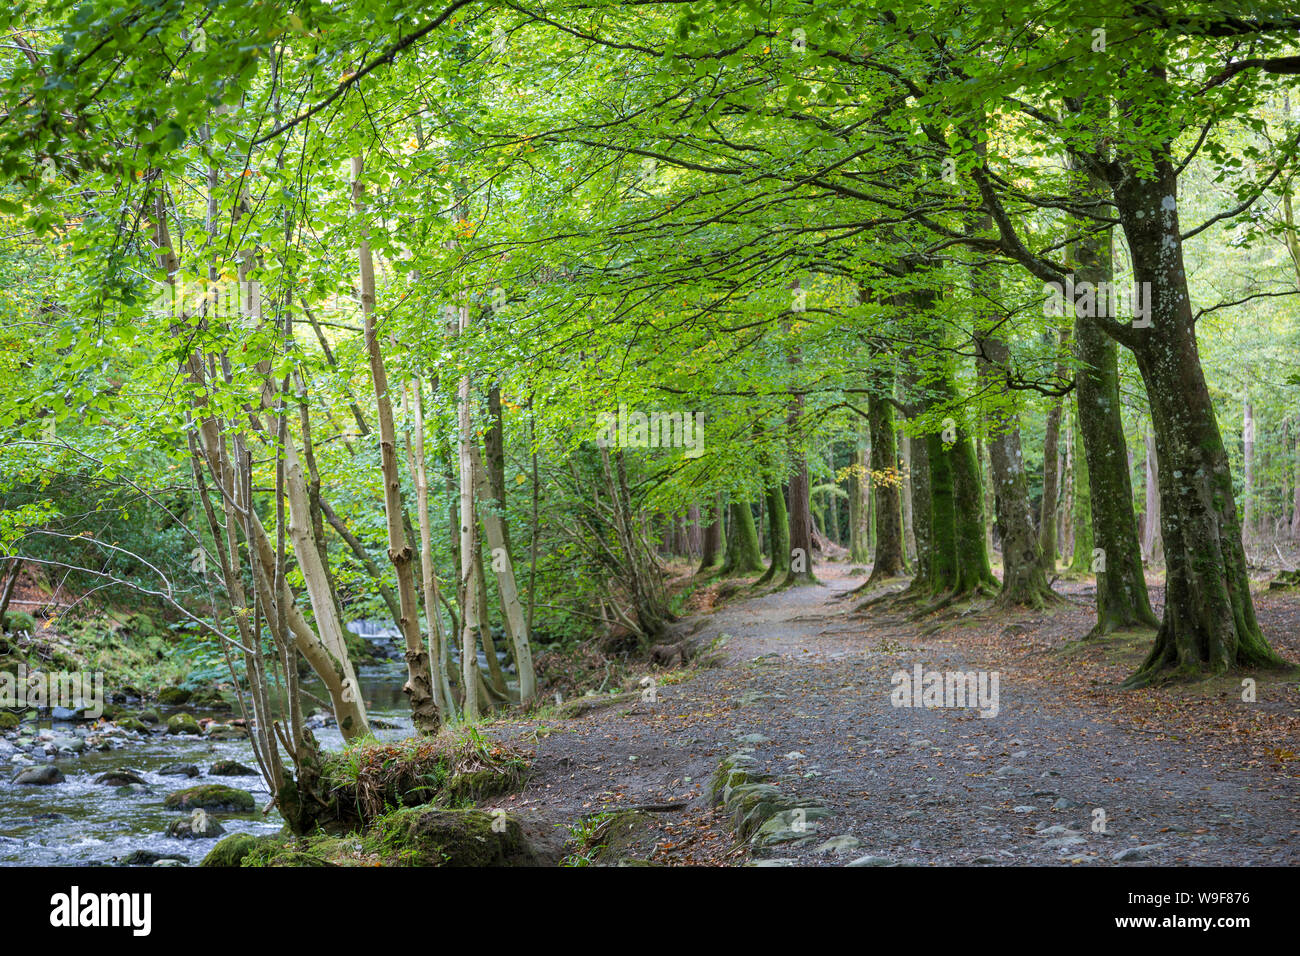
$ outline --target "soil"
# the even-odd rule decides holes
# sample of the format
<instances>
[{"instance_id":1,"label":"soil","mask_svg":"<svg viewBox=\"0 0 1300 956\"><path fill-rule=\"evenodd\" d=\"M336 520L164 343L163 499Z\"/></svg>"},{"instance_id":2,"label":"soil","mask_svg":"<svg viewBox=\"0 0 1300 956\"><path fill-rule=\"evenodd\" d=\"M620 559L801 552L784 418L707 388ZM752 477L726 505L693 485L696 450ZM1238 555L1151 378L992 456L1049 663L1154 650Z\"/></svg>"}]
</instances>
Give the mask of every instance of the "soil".
<instances>
[{"instance_id":1,"label":"soil","mask_svg":"<svg viewBox=\"0 0 1300 956\"><path fill-rule=\"evenodd\" d=\"M995 610L988 601L956 605L935 616L912 620L912 608L891 597L862 609L863 597L848 595L866 576L833 562L816 568L821 584L758 592L744 588L727 603L693 620L697 646L722 638L719 665L653 676L654 692L576 717L501 721L486 731L534 752L526 788L499 801L550 861L567 863L738 864L858 865L1293 865L1300 861L1300 762L1300 681L1295 670L1128 691L1117 689L1150 647L1151 631L1080 642L1094 620L1088 583L1056 582L1064 601L1046 612ZM792 839L758 849L737 839L728 817L710 804L709 782L720 761L744 746L778 790L832 811ZM920 664L927 670L999 672L997 716L983 717L973 708L893 707L891 676ZM1268 639L1287 660L1300 660L1300 597L1293 592L1258 593L1257 612ZM635 808L640 833L620 839L621 855L602 855L603 834L593 826L613 812ZM1255 678L1255 701L1243 701L1243 677ZM708 608L717 593L697 594L698 606ZM902 579L871 593L902 589Z\"/></svg>"}]
</instances>

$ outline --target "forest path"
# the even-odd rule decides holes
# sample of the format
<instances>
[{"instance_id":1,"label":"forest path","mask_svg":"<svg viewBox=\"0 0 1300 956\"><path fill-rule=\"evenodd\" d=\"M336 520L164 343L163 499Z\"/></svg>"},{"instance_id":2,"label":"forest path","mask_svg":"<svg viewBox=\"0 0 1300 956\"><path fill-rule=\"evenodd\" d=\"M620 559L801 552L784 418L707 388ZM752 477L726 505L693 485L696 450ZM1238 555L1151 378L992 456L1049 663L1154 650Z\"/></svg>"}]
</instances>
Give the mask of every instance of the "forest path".
<instances>
[{"instance_id":1,"label":"forest path","mask_svg":"<svg viewBox=\"0 0 1300 956\"><path fill-rule=\"evenodd\" d=\"M727 863L755 859L811 865L840 865L865 857L905 864L1210 864L1283 865L1298 863L1295 781L1220 762L1197 742L1137 729L1133 720L1106 702L1079 700L1078 687L1060 688L1033 671L1035 658L1047 653L1032 632L1051 626L1053 615L996 617L1001 640L973 642L958 610L944 629L912 622L889 603L856 616L846 595L858 582L833 563L817 569L823 585L784 589L739 599L704 618L697 638L725 637L726 663L657 690L657 698L566 720L497 723L495 732L536 751L527 789L500 804L523 820L530 836L558 857L571 829L585 816L632 806L686 803L685 807L650 813L654 823L640 841L640 856L661 863ZM778 790L830 811L829 816L809 820L804 835L758 849L737 844L727 821L708 804L708 782L721 759L743 747ZM890 676L919 664L927 671L999 671L999 713L986 718L969 708L894 707ZM1063 609L1065 628L1086 631L1087 609L1074 604Z\"/></svg>"}]
</instances>

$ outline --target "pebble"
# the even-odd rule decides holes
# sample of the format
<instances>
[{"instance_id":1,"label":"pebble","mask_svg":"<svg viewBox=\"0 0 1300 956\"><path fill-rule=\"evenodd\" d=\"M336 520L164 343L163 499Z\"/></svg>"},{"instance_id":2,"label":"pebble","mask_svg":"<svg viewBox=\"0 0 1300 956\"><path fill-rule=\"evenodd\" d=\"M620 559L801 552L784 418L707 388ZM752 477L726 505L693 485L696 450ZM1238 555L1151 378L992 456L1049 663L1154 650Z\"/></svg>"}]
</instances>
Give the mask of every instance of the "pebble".
<instances>
[{"instance_id":1,"label":"pebble","mask_svg":"<svg viewBox=\"0 0 1300 956\"><path fill-rule=\"evenodd\" d=\"M1112 859L1117 862L1147 860L1152 851L1159 848L1160 844L1154 844L1127 848L1112 855Z\"/></svg>"}]
</instances>

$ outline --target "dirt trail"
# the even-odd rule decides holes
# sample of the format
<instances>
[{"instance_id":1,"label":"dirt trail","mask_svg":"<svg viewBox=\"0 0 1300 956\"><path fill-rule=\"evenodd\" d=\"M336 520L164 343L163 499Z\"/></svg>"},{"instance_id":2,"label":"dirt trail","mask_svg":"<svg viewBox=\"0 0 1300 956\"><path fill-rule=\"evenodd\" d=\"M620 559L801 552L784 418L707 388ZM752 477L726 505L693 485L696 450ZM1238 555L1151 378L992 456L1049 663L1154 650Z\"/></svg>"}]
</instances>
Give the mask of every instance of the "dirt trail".
<instances>
[{"instance_id":1,"label":"dirt trail","mask_svg":"<svg viewBox=\"0 0 1300 956\"><path fill-rule=\"evenodd\" d=\"M706 640L725 635L725 664L656 690L656 702L641 701L574 719L496 724L494 732L536 751L534 770L526 790L501 805L520 816L532 837L559 859L571 829L585 815L650 804L653 826L639 841L639 856L661 863L793 862L802 865L969 864L1052 865L1212 864L1285 865L1300 862L1295 779L1219 764L1197 744L1135 729L1122 714L1075 706L1043 680L1031 679L1023 659L986 645L963 643L957 630L931 634L888 606L853 617L844 595L859 582L831 564L817 569L824 586L785 589L738 601L704 618L698 635ZM709 806L708 781L722 758L744 747L777 789L831 811L775 845L759 848L737 842L726 818ZM969 708L894 707L890 676L918 664L931 671L999 671L999 713L988 718ZM1028 647L1041 618L1027 613L1015 631Z\"/></svg>"}]
</instances>

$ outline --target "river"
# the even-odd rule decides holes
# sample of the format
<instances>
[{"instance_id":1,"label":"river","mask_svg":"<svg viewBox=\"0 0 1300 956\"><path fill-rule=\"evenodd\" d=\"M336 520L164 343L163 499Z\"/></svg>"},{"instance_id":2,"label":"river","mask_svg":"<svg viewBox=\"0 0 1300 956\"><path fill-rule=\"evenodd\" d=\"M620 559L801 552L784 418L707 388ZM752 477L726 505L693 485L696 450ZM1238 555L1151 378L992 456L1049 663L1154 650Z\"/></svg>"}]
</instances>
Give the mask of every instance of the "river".
<instances>
[{"instance_id":1,"label":"river","mask_svg":"<svg viewBox=\"0 0 1300 956\"><path fill-rule=\"evenodd\" d=\"M215 741L201 737L156 733L127 737L127 747L106 751L87 750L80 756L60 757L53 762L66 777L65 782L46 786L16 785L10 782L18 769L0 755L0 866L73 866L118 865L137 850L164 856L184 856L188 865L197 865L221 838L235 832L266 834L279 832L283 823L277 812L261 813L270 796L261 776L209 776L207 770L218 760L233 760L251 768L256 766L249 743L243 738ZM163 800L172 792L214 782L252 792L259 809L249 814L214 813L226 832L212 839L178 839L165 836L168 824L186 814L164 808ZM411 735L409 708L400 690L407 676L403 663L392 661L361 668L357 676L371 716L393 726L374 731L380 739L401 739ZM20 729L26 737L45 730L68 739L85 732L88 725L44 719L37 724L25 722ZM99 774L129 769L145 780L145 786L114 787L94 783ZM338 749L343 742L335 726L313 729L323 749ZM170 764L191 764L202 772L196 777L162 775L158 771ZM223 720L232 716L190 708L153 707L165 720L179 710Z\"/></svg>"}]
</instances>

